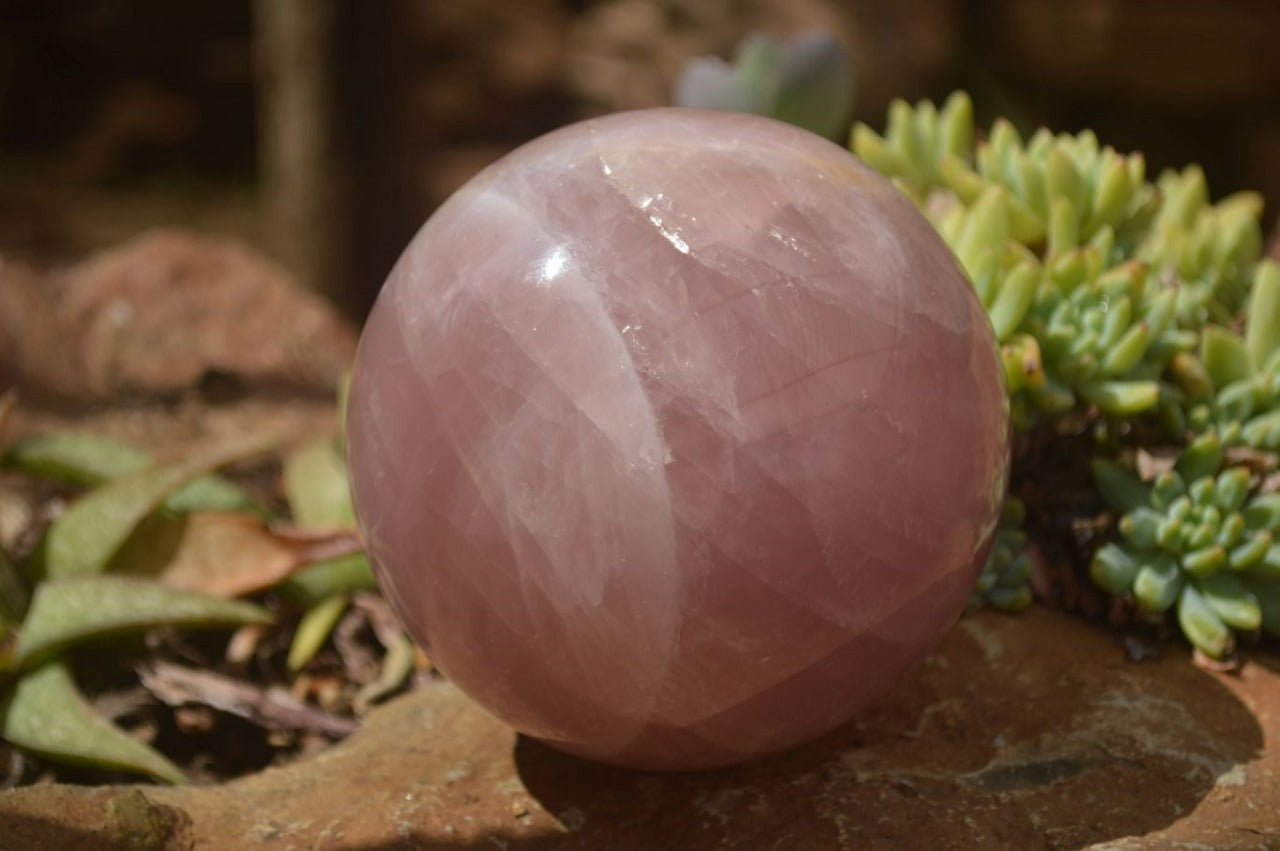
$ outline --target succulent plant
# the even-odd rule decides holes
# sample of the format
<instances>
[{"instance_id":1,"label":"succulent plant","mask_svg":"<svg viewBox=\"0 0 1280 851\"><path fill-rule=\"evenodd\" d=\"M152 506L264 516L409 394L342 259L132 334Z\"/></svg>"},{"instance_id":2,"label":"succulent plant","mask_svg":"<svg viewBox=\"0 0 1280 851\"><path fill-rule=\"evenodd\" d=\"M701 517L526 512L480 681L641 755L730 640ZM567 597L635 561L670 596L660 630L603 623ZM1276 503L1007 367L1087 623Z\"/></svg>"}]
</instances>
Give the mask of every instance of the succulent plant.
<instances>
[{"instance_id":1,"label":"succulent plant","mask_svg":"<svg viewBox=\"0 0 1280 851\"><path fill-rule=\"evenodd\" d=\"M1174 609L1183 632L1196 646L1214 658L1224 656L1233 648L1233 630L1252 632L1262 628L1280 635L1280 610L1273 604L1264 609L1262 600L1272 601L1280 590L1280 548L1273 539L1280 519L1280 493L1254 493L1252 471L1240 465L1220 469L1224 455L1221 440L1212 431L1201 434L1181 455L1174 469L1163 471L1148 485L1117 465L1101 458L1094 461L1094 470L1101 492L1115 508L1124 512L1118 524L1119 538L1100 547L1094 556L1089 574L1100 587L1116 596L1130 597L1141 613L1158 617Z\"/></svg>"},{"instance_id":2,"label":"succulent plant","mask_svg":"<svg viewBox=\"0 0 1280 851\"><path fill-rule=\"evenodd\" d=\"M740 111L772 117L799 126L831 139L847 129L854 98L854 75L849 55L839 40L828 31L814 31L783 43L766 34L756 34L741 44L732 65L717 57L697 57L686 65L676 83L673 101L680 106Z\"/></svg>"},{"instance_id":3,"label":"succulent plant","mask_svg":"<svg viewBox=\"0 0 1280 851\"><path fill-rule=\"evenodd\" d=\"M1024 503L1016 497L1010 497L1006 502L990 555L980 575L970 600L970 607L986 605L1007 612L1018 612L1030 605L1033 599L1029 583L1033 564L1027 549L1027 535L1023 528L1026 512Z\"/></svg>"},{"instance_id":4,"label":"succulent plant","mask_svg":"<svg viewBox=\"0 0 1280 851\"><path fill-rule=\"evenodd\" d=\"M998 119L983 137L974 128L972 103L958 92L943 105L892 103L883 136L861 123L852 130L852 150L915 200L956 253L988 314L1002 350L1015 428L1075 428L1087 439L1078 422L1097 422L1111 438L1088 443L1098 494L1120 514L1114 537L1095 549L1088 572L1096 584L1150 620L1174 611L1183 634L1213 658L1231 653L1237 633L1280 630L1280 500L1256 472L1275 466L1280 442L1280 265L1261 259L1261 198L1245 191L1212 204L1203 170L1194 166L1147 181L1141 154L1120 154L1086 131L1071 136L1040 129L1025 139L1011 123ZM1022 503L1013 497L973 599L1001 608L1018 608L1031 599ZM1145 481L1134 472L1135 447L1178 456L1175 465ZM1227 462L1236 446L1257 453L1250 466Z\"/></svg>"}]
</instances>

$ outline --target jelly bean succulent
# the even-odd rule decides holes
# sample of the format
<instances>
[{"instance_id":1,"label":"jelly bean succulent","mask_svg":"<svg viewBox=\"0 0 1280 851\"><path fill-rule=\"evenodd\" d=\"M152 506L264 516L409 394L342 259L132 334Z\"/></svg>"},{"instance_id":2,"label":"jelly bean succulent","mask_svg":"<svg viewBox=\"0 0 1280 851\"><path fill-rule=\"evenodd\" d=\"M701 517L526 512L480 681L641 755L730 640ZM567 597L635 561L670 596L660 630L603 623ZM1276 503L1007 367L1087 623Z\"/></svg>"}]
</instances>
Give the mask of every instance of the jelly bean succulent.
<instances>
[{"instance_id":1,"label":"jelly bean succulent","mask_svg":"<svg viewBox=\"0 0 1280 851\"><path fill-rule=\"evenodd\" d=\"M1280 447L1280 266L1262 257L1261 197L1246 191L1212 203L1203 171L1195 165L1148 180L1142 154L1121 154L1086 131L1071 136L1040 129L1025 138L1009 121L997 120L984 135L976 131L970 98L956 92L943 105L892 103L883 135L860 123L852 132L852 150L914 200L952 247L988 314L1001 349L1015 428L1028 435L1068 433L1090 457L1103 534L1094 538L1088 572L1093 581L1140 621L1173 617L1191 643L1213 658L1231 654L1237 635L1280 630L1280 487L1268 476ZM1027 507L1013 495L974 599L1006 610L1029 604L1033 563L1026 545ZM1167 463L1138 463L1143 458L1163 457Z\"/></svg>"}]
</instances>

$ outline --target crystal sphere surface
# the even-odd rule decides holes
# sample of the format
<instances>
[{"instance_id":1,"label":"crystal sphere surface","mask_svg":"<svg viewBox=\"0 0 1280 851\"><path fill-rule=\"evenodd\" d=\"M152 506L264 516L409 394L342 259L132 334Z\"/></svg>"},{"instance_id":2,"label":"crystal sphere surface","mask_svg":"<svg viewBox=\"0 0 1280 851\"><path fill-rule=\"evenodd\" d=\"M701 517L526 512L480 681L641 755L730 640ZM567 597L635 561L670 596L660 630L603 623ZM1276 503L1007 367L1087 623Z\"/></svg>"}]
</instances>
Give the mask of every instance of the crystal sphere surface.
<instances>
[{"instance_id":1,"label":"crystal sphere surface","mask_svg":"<svg viewBox=\"0 0 1280 851\"><path fill-rule=\"evenodd\" d=\"M418 232L392 271L363 331L349 392L348 453L356 510L382 587L402 621L447 676L488 709L527 735L586 758L645 768L696 769L733 763L809 740L849 719L929 651L960 614L985 557L1006 489L1010 442L1003 376L988 320L948 249L909 201L838 145L769 119L730 113L664 109L614 115L573 125L532 141L482 172L447 201Z\"/></svg>"}]
</instances>

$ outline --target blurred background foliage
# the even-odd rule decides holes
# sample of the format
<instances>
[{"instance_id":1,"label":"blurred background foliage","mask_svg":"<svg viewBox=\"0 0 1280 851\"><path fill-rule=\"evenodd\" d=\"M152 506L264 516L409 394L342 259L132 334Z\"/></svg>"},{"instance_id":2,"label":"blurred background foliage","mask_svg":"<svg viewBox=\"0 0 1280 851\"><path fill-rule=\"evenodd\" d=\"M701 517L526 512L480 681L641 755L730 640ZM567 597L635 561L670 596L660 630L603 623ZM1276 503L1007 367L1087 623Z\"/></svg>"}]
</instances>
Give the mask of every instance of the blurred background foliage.
<instances>
[{"instance_id":1,"label":"blurred background foliage","mask_svg":"<svg viewBox=\"0 0 1280 851\"><path fill-rule=\"evenodd\" d=\"M1280 195L1280 5L1269 0L909 0L887 4L868 0L468 0L187 0L181 4L156 0L7 0L0 4L0 253L56 262L123 239L147 227L169 223L240 237L260 246L359 318L403 245L433 208L480 168L532 136L595 113L668 104L682 68L699 55L732 59L736 47L755 32L787 39L819 29L835 34L853 60L858 100L851 118L879 127L891 97L940 99L957 87L972 92L980 127L1002 113L1026 131L1042 124L1067 132L1091 126L1108 145L1145 152L1150 172L1202 162L1213 197L1252 187L1268 198L1270 228Z\"/></svg>"}]
</instances>

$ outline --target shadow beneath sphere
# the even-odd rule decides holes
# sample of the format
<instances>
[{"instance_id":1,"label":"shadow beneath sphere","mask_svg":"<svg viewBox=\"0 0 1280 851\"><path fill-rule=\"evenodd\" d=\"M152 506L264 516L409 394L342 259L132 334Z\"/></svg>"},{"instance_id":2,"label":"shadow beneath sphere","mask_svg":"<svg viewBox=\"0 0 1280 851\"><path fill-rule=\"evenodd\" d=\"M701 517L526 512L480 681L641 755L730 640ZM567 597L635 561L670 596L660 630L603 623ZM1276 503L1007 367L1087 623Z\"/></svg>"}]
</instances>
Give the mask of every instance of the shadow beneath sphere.
<instances>
[{"instance_id":1,"label":"shadow beneath sphere","mask_svg":"<svg viewBox=\"0 0 1280 851\"><path fill-rule=\"evenodd\" d=\"M1160 830L1193 811L1225 773L1260 756L1263 732L1245 705L1213 676L1192 666L1181 646L1169 645L1157 660L1141 664L1126 663L1113 632L1052 612L1034 610L1015 618L984 612L961 621L935 653L878 705L849 725L803 748L736 768L691 774L645 773L591 764L521 736L514 751L517 772L528 792L567 832L557 837L502 841L520 848L643 849L729 846L776 849L870 848L1073 847Z\"/></svg>"}]
</instances>

